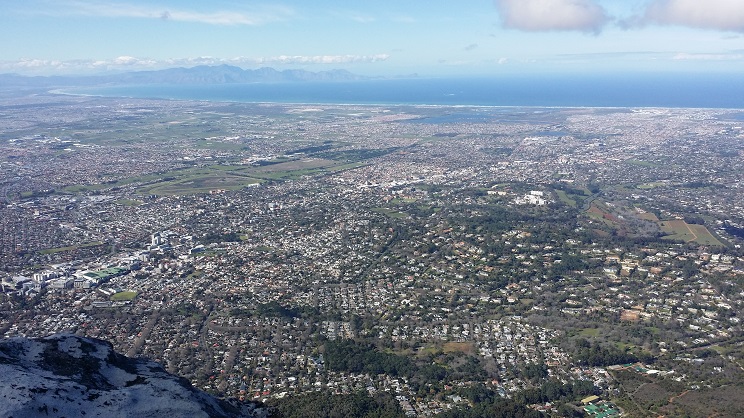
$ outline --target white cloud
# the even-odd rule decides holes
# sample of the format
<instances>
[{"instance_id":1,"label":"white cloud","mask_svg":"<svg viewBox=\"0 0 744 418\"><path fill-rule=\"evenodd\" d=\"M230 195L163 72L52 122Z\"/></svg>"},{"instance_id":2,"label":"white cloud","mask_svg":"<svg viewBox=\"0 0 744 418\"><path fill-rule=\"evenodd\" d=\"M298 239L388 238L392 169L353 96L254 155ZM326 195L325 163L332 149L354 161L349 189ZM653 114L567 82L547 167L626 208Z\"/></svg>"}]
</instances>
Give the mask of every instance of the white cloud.
<instances>
[{"instance_id":1,"label":"white cloud","mask_svg":"<svg viewBox=\"0 0 744 418\"><path fill-rule=\"evenodd\" d=\"M16 62L4 62L0 64L0 68L10 68L11 66L20 69L30 69L51 68L55 68L59 67L60 63L59 61L33 59L23 58Z\"/></svg>"},{"instance_id":2,"label":"white cloud","mask_svg":"<svg viewBox=\"0 0 744 418\"><path fill-rule=\"evenodd\" d=\"M647 8L643 21L662 24L688 26L689 27L744 32L744 1L740 0L653 0Z\"/></svg>"},{"instance_id":3,"label":"white cloud","mask_svg":"<svg viewBox=\"0 0 744 418\"><path fill-rule=\"evenodd\" d=\"M167 20L203 23L215 25L256 25L261 23L260 19L240 13L230 12L201 13L182 11L167 11L168 15Z\"/></svg>"},{"instance_id":4,"label":"white cloud","mask_svg":"<svg viewBox=\"0 0 744 418\"><path fill-rule=\"evenodd\" d=\"M152 63L152 61L146 60L141 60L134 57L128 56L121 56L116 58L111 62L115 65L128 66L142 65L146 65Z\"/></svg>"},{"instance_id":5,"label":"white cloud","mask_svg":"<svg viewBox=\"0 0 744 418\"><path fill-rule=\"evenodd\" d=\"M452 61L444 59L440 59L437 63L447 66L455 67L459 67L473 65L473 61L463 60L458 60Z\"/></svg>"},{"instance_id":6,"label":"white cloud","mask_svg":"<svg viewBox=\"0 0 744 418\"><path fill-rule=\"evenodd\" d=\"M291 56L283 55L258 59L255 63L262 64L341 64L367 62L378 62L387 60L390 56L386 54L379 54L375 55L331 55L309 56Z\"/></svg>"},{"instance_id":7,"label":"white cloud","mask_svg":"<svg viewBox=\"0 0 744 418\"><path fill-rule=\"evenodd\" d=\"M376 22L377 18L374 16L356 11L344 10L338 10L334 11L330 11L330 15L337 19L354 21L354 22L366 24Z\"/></svg>"},{"instance_id":8,"label":"white cloud","mask_svg":"<svg viewBox=\"0 0 744 418\"><path fill-rule=\"evenodd\" d=\"M148 70L177 67L191 67L201 65L220 65L225 64L243 67L303 65L338 65L356 63L372 63L384 61L389 58L389 54L376 54L374 55L283 55L267 57L244 57L220 58L205 56L199 57L175 58L159 60L138 58L130 56L122 56L106 60L45 60L25 58L17 61L0 61L0 72L19 72L29 74L58 74L62 73L75 74L108 71L125 71Z\"/></svg>"},{"instance_id":9,"label":"white cloud","mask_svg":"<svg viewBox=\"0 0 744 418\"><path fill-rule=\"evenodd\" d=\"M720 54L702 53L678 53L671 59L675 60L686 61L692 60L697 61L735 61L744 60L744 54L736 53L724 53Z\"/></svg>"},{"instance_id":10,"label":"white cloud","mask_svg":"<svg viewBox=\"0 0 744 418\"><path fill-rule=\"evenodd\" d=\"M291 9L277 6L254 10L250 12L228 11L200 12L167 8L162 8L155 6L142 6L123 3L117 3L81 0L71 0L59 3L64 7L56 12L68 15L78 15L94 17L125 18L156 19L181 22L188 22L227 26L232 25L257 25L275 21L285 20L294 14Z\"/></svg>"},{"instance_id":11,"label":"white cloud","mask_svg":"<svg viewBox=\"0 0 744 418\"><path fill-rule=\"evenodd\" d=\"M396 16L394 16L390 19L394 22L399 23L409 24L416 23L418 22L418 20L409 16L400 15Z\"/></svg>"},{"instance_id":12,"label":"white cloud","mask_svg":"<svg viewBox=\"0 0 744 418\"><path fill-rule=\"evenodd\" d=\"M570 31L599 32L604 25L610 20L604 9L593 0L494 0L497 8L498 8L504 27L528 31Z\"/></svg>"}]
</instances>

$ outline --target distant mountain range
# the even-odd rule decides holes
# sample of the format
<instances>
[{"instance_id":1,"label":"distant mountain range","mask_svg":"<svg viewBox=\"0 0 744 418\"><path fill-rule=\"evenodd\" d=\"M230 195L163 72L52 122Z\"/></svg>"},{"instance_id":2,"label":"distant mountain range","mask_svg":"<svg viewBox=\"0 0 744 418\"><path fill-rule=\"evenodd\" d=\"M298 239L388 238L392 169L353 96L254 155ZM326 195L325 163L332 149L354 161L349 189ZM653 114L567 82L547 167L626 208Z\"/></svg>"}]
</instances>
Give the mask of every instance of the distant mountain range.
<instances>
[{"instance_id":1,"label":"distant mountain range","mask_svg":"<svg viewBox=\"0 0 744 418\"><path fill-rule=\"evenodd\" d=\"M302 70L278 70L268 67L251 70L228 65L218 66L199 66L188 68L175 68L160 70L130 72L112 75L78 76L24 76L16 74L0 74L0 85L7 87L42 87L65 86L114 85L131 84L212 84L270 82L295 82L346 81L363 80L369 78L353 74L345 70L336 70L313 72Z\"/></svg>"},{"instance_id":2,"label":"distant mountain range","mask_svg":"<svg viewBox=\"0 0 744 418\"><path fill-rule=\"evenodd\" d=\"M251 403L219 399L194 388L188 380L167 373L159 363L144 358L130 358L115 352L111 344L105 341L68 334L59 334L44 338L29 339L20 337L0 340L0 417L70 417L93 416L120 417L177 417L266 418L274 414L267 408Z\"/></svg>"}]
</instances>

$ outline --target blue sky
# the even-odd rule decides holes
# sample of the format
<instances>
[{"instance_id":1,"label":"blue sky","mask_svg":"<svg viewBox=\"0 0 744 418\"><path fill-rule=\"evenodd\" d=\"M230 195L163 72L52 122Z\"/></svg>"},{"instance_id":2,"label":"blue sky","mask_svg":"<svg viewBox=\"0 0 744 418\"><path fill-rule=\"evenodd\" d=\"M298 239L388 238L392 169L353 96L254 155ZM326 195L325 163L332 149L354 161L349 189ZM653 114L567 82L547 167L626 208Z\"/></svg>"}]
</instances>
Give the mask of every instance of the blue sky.
<instances>
[{"instance_id":1,"label":"blue sky","mask_svg":"<svg viewBox=\"0 0 744 418\"><path fill-rule=\"evenodd\" d=\"M14 72L31 75L66 74L155 69L178 66L230 64L242 67L302 68L313 71L341 68L365 75L477 76L520 73L705 72L744 72L744 0L311 0L244 1L238 0L111 0L0 0L0 73Z\"/></svg>"}]
</instances>

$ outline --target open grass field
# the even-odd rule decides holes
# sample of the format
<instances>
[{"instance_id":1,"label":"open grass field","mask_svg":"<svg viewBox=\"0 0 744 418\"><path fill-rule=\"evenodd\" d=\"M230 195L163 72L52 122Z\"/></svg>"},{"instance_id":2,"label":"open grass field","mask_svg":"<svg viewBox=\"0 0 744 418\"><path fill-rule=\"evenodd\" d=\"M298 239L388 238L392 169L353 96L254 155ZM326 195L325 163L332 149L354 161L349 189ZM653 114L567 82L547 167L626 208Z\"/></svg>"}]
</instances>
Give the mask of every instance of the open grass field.
<instances>
[{"instance_id":1,"label":"open grass field","mask_svg":"<svg viewBox=\"0 0 744 418\"><path fill-rule=\"evenodd\" d=\"M73 194L101 190L113 187L134 186L139 195L179 195L205 193L215 190L237 190L267 181L274 180L290 180L309 175L319 175L361 167L365 163L349 163L323 159L299 159L282 161L263 166L223 165L215 165L204 167L196 167L170 171L162 173L131 177L107 184L75 185L64 188L63 192ZM117 202L126 205L133 205L140 204L135 200Z\"/></svg>"},{"instance_id":2,"label":"open grass field","mask_svg":"<svg viewBox=\"0 0 744 418\"><path fill-rule=\"evenodd\" d=\"M340 163L332 160L320 159L299 159L297 160L292 160L269 165L252 168L243 171L248 171L252 174L262 173L285 172L321 168L331 167Z\"/></svg>"},{"instance_id":3,"label":"open grass field","mask_svg":"<svg viewBox=\"0 0 744 418\"><path fill-rule=\"evenodd\" d=\"M120 292L113 295L110 298L111 301L129 301L133 300L137 296L137 292L131 291L123 291L125 292Z\"/></svg>"},{"instance_id":4,"label":"open grass field","mask_svg":"<svg viewBox=\"0 0 744 418\"><path fill-rule=\"evenodd\" d=\"M383 214L392 218L400 219L405 218L407 218L409 215L403 212L400 212L393 209L383 208L373 208L372 211L375 212Z\"/></svg>"},{"instance_id":5,"label":"open grass field","mask_svg":"<svg viewBox=\"0 0 744 418\"><path fill-rule=\"evenodd\" d=\"M687 242L693 241L697 238L686 222L682 220L672 220L668 221L662 221L658 224L664 233L669 234L666 238L672 240L679 240Z\"/></svg>"},{"instance_id":6,"label":"open grass field","mask_svg":"<svg viewBox=\"0 0 744 418\"><path fill-rule=\"evenodd\" d=\"M653 213L649 212L643 212L645 213L640 213L636 216L640 219L649 221L654 222L658 222L659 220L657 216Z\"/></svg>"},{"instance_id":7,"label":"open grass field","mask_svg":"<svg viewBox=\"0 0 744 418\"><path fill-rule=\"evenodd\" d=\"M256 178L279 179L285 179L298 178L304 175L317 174L340 171L361 167L364 163L349 163L326 159L298 159L286 161L264 166L239 168L235 173Z\"/></svg>"},{"instance_id":8,"label":"open grass field","mask_svg":"<svg viewBox=\"0 0 744 418\"><path fill-rule=\"evenodd\" d=\"M686 242L694 242L703 245L723 246L723 244L710 233L704 225L688 224L683 220L670 220L658 222L663 233L670 234L663 238L670 240L678 240Z\"/></svg>"},{"instance_id":9,"label":"open grass field","mask_svg":"<svg viewBox=\"0 0 744 418\"><path fill-rule=\"evenodd\" d=\"M718 239L713 236L705 226L701 225L692 224L688 224L688 228L690 228L697 237L696 242L702 245L706 245L723 246L723 245Z\"/></svg>"},{"instance_id":10,"label":"open grass field","mask_svg":"<svg viewBox=\"0 0 744 418\"><path fill-rule=\"evenodd\" d=\"M261 179L272 180L287 180L296 179L304 176L321 174L341 171L360 167L364 165L363 163L347 163L333 160L323 159L299 159L265 166L248 168L240 170L240 173Z\"/></svg>"},{"instance_id":11,"label":"open grass field","mask_svg":"<svg viewBox=\"0 0 744 418\"><path fill-rule=\"evenodd\" d=\"M619 223L619 219L614 215L604 208L598 205L592 204L590 208L587 210L587 214L593 219L600 220L604 221L607 224L612 227L617 227Z\"/></svg>"},{"instance_id":12,"label":"open grass field","mask_svg":"<svg viewBox=\"0 0 744 418\"><path fill-rule=\"evenodd\" d=\"M215 173L213 174L188 176L183 179L158 183L138 191L143 194L173 195L207 193L213 190L236 190L256 184L262 181L254 178L230 175L220 175Z\"/></svg>"},{"instance_id":13,"label":"open grass field","mask_svg":"<svg viewBox=\"0 0 744 418\"><path fill-rule=\"evenodd\" d=\"M127 199L120 199L115 201L115 203L125 206L138 206L142 204L143 204L143 202L139 200Z\"/></svg>"},{"instance_id":14,"label":"open grass field","mask_svg":"<svg viewBox=\"0 0 744 418\"><path fill-rule=\"evenodd\" d=\"M580 336L585 337L595 338L599 336L601 331L600 328L583 328L579 333Z\"/></svg>"},{"instance_id":15,"label":"open grass field","mask_svg":"<svg viewBox=\"0 0 744 418\"><path fill-rule=\"evenodd\" d=\"M573 208L577 207L577 203L576 200L572 199L565 191L561 190L556 190L556 193L560 201Z\"/></svg>"},{"instance_id":16,"label":"open grass field","mask_svg":"<svg viewBox=\"0 0 744 418\"><path fill-rule=\"evenodd\" d=\"M604 216L605 212L601 210L597 207L597 206L593 205L587 210L587 214L591 217L596 219L600 219Z\"/></svg>"},{"instance_id":17,"label":"open grass field","mask_svg":"<svg viewBox=\"0 0 744 418\"><path fill-rule=\"evenodd\" d=\"M457 352L466 354L474 352L474 347L472 343L466 342L448 342L443 345L443 353L453 353Z\"/></svg>"}]
</instances>

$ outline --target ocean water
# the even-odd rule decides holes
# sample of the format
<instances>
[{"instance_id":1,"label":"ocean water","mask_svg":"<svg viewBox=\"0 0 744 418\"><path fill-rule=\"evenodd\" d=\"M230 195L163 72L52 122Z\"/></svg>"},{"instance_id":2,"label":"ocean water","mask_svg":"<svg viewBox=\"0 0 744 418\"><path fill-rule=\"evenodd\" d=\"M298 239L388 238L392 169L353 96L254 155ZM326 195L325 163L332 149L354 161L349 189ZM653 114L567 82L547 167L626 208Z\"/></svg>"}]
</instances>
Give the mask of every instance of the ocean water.
<instances>
[{"instance_id":1,"label":"ocean water","mask_svg":"<svg viewBox=\"0 0 744 418\"><path fill-rule=\"evenodd\" d=\"M596 107L663 107L686 108L744 108L744 75L686 75L587 76L554 76L550 77L522 76L490 78L454 79L436 78L388 79L342 82L297 82L199 85L177 85L159 84L68 89L68 93L98 95L102 96L260 103L264 102L287 103L416 105L471 106Z\"/></svg>"}]
</instances>

